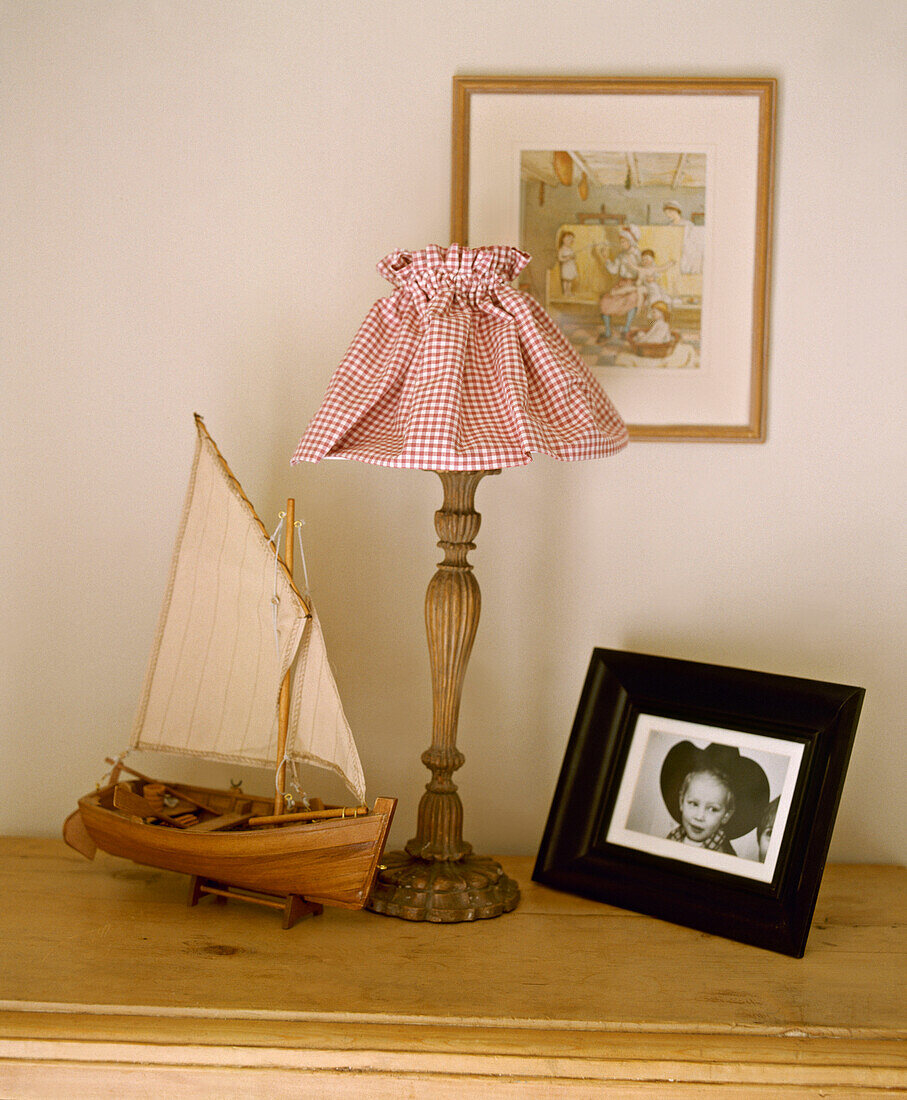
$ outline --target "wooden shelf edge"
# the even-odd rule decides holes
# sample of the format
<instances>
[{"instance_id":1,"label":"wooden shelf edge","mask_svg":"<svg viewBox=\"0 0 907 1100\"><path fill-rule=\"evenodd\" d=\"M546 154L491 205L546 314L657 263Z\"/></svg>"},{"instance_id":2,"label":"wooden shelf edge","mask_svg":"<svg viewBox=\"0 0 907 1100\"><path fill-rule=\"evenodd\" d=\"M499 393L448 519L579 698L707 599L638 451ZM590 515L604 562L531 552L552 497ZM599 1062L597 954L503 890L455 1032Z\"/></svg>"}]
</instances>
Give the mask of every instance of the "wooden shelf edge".
<instances>
[{"instance_id":1,"label":"wooden shelf edge","mask_svg":"<svg viewBox=\"0 0 907 1100\"><path fill-rule=\"evenodd\" d=\"M302 1028L328 1027L362 1033L363 1029L433 1029L446 1035L458 1032L489 1035L502 1031L532 1034L609 1036L646 1035L683 1039L764 1040L809 1040L903 1042L907 1039L907 1024L897 1028L863 1028L811 1025L800 1027L738 1024L730 1026L645 1022L542 1018L410 1015L396 1013L300 1011L142 1005L102 1005L0 1000L0 1039L10 1032L10 1021L16 1021L13 1030L26 1026L33 1034L37 1026L56 1032L60 1020L77 1021L79 1036L89 1040L110 1030L112 1020L127 1026L132 1034L143 1023L157 1033L169 1025L174 1033L183 1034L186 1019L196 1021L213 1033L237 1026L247 1035L255 1031L269 1035L276 1025L295 1025Z\"/></svg>"},{"instance_id":2,"label":"wooden shelf edge","mask_svg":"<svg viewBox=\"0 0 907 1100\"><path fill-rule=\"evenodd\" d=\"M257 1096L262 1085L278 1083L289 1075L323 1078L337 1086L336 1075L376 1085L369 1095L385 1096L381 1083L406 1081L475 1083L481 1080L535 1087L535 1095L554 1095L547 1090L555 1081L566 1093L571 1083L614 1085L630 1082L684 1088L728 1087L770 1089L786 1097L790 1088L814 1095L823 1090L849 1090L846 1095L859 1095L859 1089L896 1090L907 1088L903 1049L892 1043L859 1046L837 1043L810 1051L811 1042L781 1040L752 1044L744 1051L709 1042L637 1048L623 1043L564 1054L541 1050L537 1054L462 1050L439 1044L439 1049L340 1049L316 1047L221 1045L21 1039L0 1041L0 1087L5 1095L31 1095L11 1090L21 1078L35 1087L53 1082L70 1087L84 1081L122 1082L141 1072L162 1081L174 1076L184 1085L203 1083L212 1090L225 1078L253 1089L248 1095ZM430 1095L446 1095L439 1089Z\"/></svg>"}]
</instances>

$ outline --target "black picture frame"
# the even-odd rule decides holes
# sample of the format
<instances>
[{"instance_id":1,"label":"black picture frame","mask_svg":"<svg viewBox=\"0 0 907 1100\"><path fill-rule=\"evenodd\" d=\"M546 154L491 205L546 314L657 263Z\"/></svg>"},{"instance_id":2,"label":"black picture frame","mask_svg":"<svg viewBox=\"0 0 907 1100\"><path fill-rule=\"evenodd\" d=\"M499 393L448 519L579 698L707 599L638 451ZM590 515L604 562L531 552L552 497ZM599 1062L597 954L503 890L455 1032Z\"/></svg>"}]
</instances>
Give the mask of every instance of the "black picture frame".
<instances>
[{"instance_id":1,"label":"black picture frame","mask_svg":"<svg viewBox=\"0 0 907 1100\"><path fill-rule=\"evenodd\" d=\"M597 647L593 652L532 877L538 883L798 958L804 953L864 694L863 688ZM766 766L757 770L777 776L779 818L765 857L714 854L655 833L655 826L638 827L648 797L647 822L668 809L680 821L668 766L685 750L669 751L681 742L719 745L721 752L755 757ZM727 830L745 827L744 802L737 800L735 821L733 808ZM653 789L661 790L662 807L653 807ZM752 835L730 845L752 844ZM661 759L657 785L653 766Z\"/></svg>"}]
</instances>

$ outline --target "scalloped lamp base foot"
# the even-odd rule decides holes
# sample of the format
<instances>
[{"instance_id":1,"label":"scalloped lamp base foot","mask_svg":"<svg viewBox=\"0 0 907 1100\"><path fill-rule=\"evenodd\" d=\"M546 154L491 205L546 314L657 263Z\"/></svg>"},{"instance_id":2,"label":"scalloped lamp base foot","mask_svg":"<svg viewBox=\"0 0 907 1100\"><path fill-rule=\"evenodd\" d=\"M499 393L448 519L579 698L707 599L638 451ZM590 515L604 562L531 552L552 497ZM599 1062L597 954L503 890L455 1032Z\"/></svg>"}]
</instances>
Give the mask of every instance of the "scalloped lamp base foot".
<instances>
[{"instance_id":1,"label":"scalloped lamp base foot","mask_svg":"<svg viewBox=\"0 0 907 1100\"><path fill-rule=\"evenodd\" d=\"M374 912L407 920L451 923L493 918L515 909L520 899L518 884L504 874L500 863L488 857L470 856L458 861L436 861L422 860L400 851L386 853L367 907Z\"/></svg>"}]
</instances>

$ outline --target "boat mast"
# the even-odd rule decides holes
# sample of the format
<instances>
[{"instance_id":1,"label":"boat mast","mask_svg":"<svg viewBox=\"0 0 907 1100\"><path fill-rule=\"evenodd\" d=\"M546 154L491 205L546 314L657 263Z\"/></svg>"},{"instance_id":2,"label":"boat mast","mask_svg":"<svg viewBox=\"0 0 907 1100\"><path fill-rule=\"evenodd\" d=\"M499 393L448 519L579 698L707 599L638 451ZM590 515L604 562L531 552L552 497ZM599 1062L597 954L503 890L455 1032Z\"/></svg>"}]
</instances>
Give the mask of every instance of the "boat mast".
<instances>
[{"instance_id":1,"label":"boat mast","mask_svg":"<svg viewBox=\"0 0 907 1100\"><path fill-rule=\"evenodd\" d=\"M289 721L290 699L290 670L288 670L281 686L279 701L279 714L276 770L276 791L274 803L274 815L281 815L285 809L286 763L284 758L286 747ZM288 498L286 508L286 518L284 564L291 580L293 575L294 563L293 539L295 524L295 498Z\"/></svg>"}]
</instances>

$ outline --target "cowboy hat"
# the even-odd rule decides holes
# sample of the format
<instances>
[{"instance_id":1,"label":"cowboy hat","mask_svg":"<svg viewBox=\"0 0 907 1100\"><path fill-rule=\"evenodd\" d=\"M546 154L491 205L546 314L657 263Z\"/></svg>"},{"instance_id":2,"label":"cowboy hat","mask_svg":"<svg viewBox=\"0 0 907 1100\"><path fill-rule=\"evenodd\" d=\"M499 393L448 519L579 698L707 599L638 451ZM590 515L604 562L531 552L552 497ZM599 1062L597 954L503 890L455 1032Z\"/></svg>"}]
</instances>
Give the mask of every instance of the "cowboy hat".
<instances>
[{"instance_id":1,"label":"cowboy hat","mask_svg":"<svg viewBox=\"0 0 907 1100\"><path fill-rule=\"evenodd\" d=\"M763 769L755 760L741 755L739 749L733 746L711 743L702 750L690 741L680 741L669 750L662 765L660 781L665 804L674 819L680 823L680 791L686 776L692 772L716 771L726 777L735 798L735 813L723 827L729 839L739 838L758 826L769 801L770 792L768 780Z\"/></svg>"}]
</instances>

